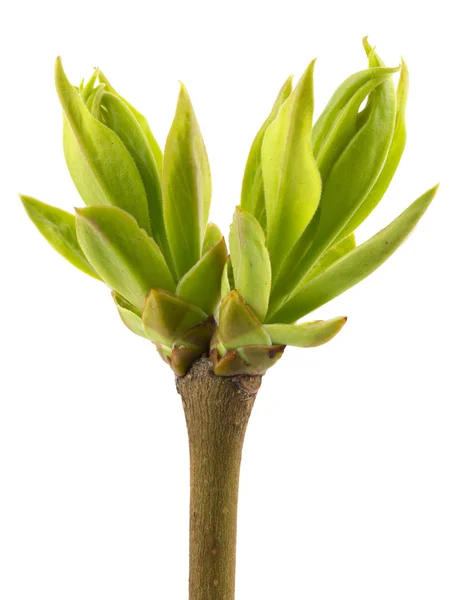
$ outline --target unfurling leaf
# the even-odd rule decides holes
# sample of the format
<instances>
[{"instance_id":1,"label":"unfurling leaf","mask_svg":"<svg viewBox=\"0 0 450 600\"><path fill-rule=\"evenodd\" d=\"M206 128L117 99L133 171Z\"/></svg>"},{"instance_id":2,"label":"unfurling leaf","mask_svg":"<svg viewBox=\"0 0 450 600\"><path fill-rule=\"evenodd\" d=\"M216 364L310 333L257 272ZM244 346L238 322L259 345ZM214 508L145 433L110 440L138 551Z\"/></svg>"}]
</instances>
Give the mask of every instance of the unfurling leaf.
<instances>
[{"instance_id":1,"label":"unfurling leaf","mask_svg":"<svg viewBox=\"0 0 450 600\"><path fill-rule=\"evenodd\" d=\"M344 237L347 233L355 230L371 213L375 209L387 190L399 165L406 143L406 118L405 120L409 83L409 76L406 63L402 60L401 72L396 94L396 112L394 133L385 164L376 182L362 204L361 205L342 232L339 237Z\"/></svg>"},{"instance_id":2,"label":"unfurling leaf","mask_svg":"<svg viewBox=\"0 0 450 600\"><path fill-rule=\"evenodd\" d=\"M237 206L234 216L229 237L231 261L234 275L235 288L261 321L264 320L268 308L271 286L271 265L268 251L265 244L265 237L261 226L254 216Z\"/></svg>"},{"instance_id":3,"label":"unfurling leaf","mask_svg":"<svg viewBox=\"0 0 450 600\"><path fill-rule=\"evenodd\" d=\"M348 77L337 89L314 125L312 135L314 155L317 161L323 182L326 180L333 165L339 157L345 147L354 136L357 126L358 113L362 103L374 89L392 76L399 69L377 66L363 70Z\"/></svg>"},{"instance_id":4,"label":"unfurling leaf","mask_svg":"<svg viewBox=\"0 0 450 600\"><path fill-rule=\"evenodd\" d=\"M286 324L273 324L265 325L265 329L269 334L274 344L279 344L288 345L305 348L316 347L326 343L334 337L342 328L347 321L347 317L339 317L325 321L316 321L294 325Z\"/></svg>"},{"instance_id":5,"label":"unfurling leaf","mask_svg":"<svg viewBox=\"0 0 450 600\"><path fill-rule=\"evenodd\" d=\"M111 92L107 92L102 95L101 104L102 109L101 116L102 122L118 135L134 161L139 172L145 190L152 230L152 235L169 263L170 260L170 252L165 230L163 217L161 179L160 173L147 138L134 114L121 98Z\"/></svg>"},{"instance_id":6,"label":"unfurling leaf","mask_svg":"<svg viewBox=\"0 0 450 600\"><path fill-rule=\"evenodd\" d=\"M267 244L270 254L274 278L286 255L294 245L312 218L318 206L321 193L321 182L319 172L313 154L311 142L311 135L313 112L313 70L314 62L312 62L289 97L281 107L276 118L266 131L262 146L262 167L267 219Z\"/></svg>"},{"instance_id":7,"label":"unfurling leaf","mask_svg":"<svg viewBox=\"0 0 450 600\"><path fill-rule=\"evenodd\" d=\"M282 105L290 95L292 90L292 76L290 76L283 85L268 117L258 132L254 140L250 150L244 174L241 195L241 204L242 208L253 215L259 222L264 230L266 226L266 213L261 161L261 150L264 136L269 126L277 116Z\"/></svg>"},{"instance_id":8,"label":"unfurling leaf","mask_svg":"<svg viewBox=\"0 0 450 600\"><path fill-rule=\"evenodd\" d=\"M141 337L148 339L143 328L141 316L138 310L117 292L112 292L112 296L118 310L120 316L123 322L132 332Z\"/></svg>"},{"instance_id":9,"label":"unfurling leaf","mask_svg":"<svg viewBox=\"0 0 450 600\"><path fill-rule=\"evenodd\" d=\"M227 258L227 249L223 236L219 242L207 251L200 259L179 281L176 290L177 295L197 305L209 315L212 315L220 300L221 280L223 271Z\"/></svg>"},{"instance_id":10,"label":"unfurling leaf","mask_svg":"<svg viewBox=\"0 0 450 600\"><path fill-rule=\"evenodd\" d=\"M115 207L96 206L77 210L77 234L80 245L89 261L106 284L121 295L139 310L143 310L145 298L151 288L160 288L175 292L175 285L162 253L157 245L127 212Z\"/></svg>"},{"instance_id":11,"label":"unfurling leaf","mask_svg":"<svg viewBox=\"0 0 450 600\"><path fill-rule=\"evenodd\" d=\"M270 345L271 341L270 337L267 333L258 319L236 290L232 290L221 302L219 314L219 326L218 331L221 341L227 349L231 350L248 345Z\"/></svg>"},{"instance_id":12,"label":"unfurling leaf","mask_svg":"<svg viewBox=\"0 0 450 600\"><path fill-rule=\"evenodd\" d=\"M320 274L335 262L344 256L356 247L356 242L355 235L352 233L343 239L334 246L329 249L315 265L309 273L303 280L302 285L306 285L306 282Z\"/></svg>"},{"instance_id":13,"label":"unfurling leaf","mask_svg":"<svg viewBox=\"0 0 450 600\"><path fill-rule=\"evenodd\" d=\"M142 320L143 326L146 336L156 344L162 344L167 347L171 348L174 342L193 327L202 323L208 318L207 314L195 305L166 291L156 289L152 289L147 296L142 316Z\"/></svg>"},{"instance_id":14,"label":"unfurling leaf","mask_svg":"<svg viewBox=\"0 0 450 600\"><path fill-rule=\"evenodd\" d=\"M191 102L185 87L181 85L175 117L167 138L164 154L162 183L163 191L163 211L167 234L177 277L180 278L196 264L200 258L208 217L211 198L211 179L208 160L204 144Z\"/></svg>"},{"instance_id":15,"label":"unfurling leaf","mask_svg":"<svg viewBox=\"0 0 450 600\"><path fill-rule=\"evenodd\" d=\"M100 82L105 84L105 90L113 94L123 101L133 114L140 126L149 144L160 174L162 173L162 152L155 138L154 137L149 125L147 119L113 88L113 87L102 71L98 70L98 77Z\"/></svg>"},{"instance_id":16,"label":"unfurling leaf","mask_svg":"<svg viewBox=\"0 0 450 600\"><path fill-rule=\"evenodd\" d=\"M356 248L334 263L322 273L307 283L287 302L274 314L270 316L270 322L293 322L334 298L361 281L375 270L388 259L406 238L418 222L430 204L437 191L438 185L425 193L412 204L398 217L385 228L366 242Z\"/></svg>"},{"instance_id":17,"label":"unfurling leaf","mask_svg":"<svg viewBox=\"0 0 450 600\"><path fill-rule=\"evenodd\" d=\"M77 189L85 203L89 205L109 205L121 208L131 214L144 229L150 233L151 229L145 190L136 165L123 143L116 134L92 115L77 91L69 82L63 70L60 59L56 59L55 78L57 92L64 112L64 150L68 168Z\"/></svg>"},{"instance_id":18,"label":"unfurling leaf","mask_svg":"<svg viewBox=\"0 0 450 600\"><path fill-rule=\"evenodd\" d=\"M100 279L95 271L90 264L83 252L77 240L75 216L62 210L39 201L31 197L22 195L20 197L28 215L36 227L54 249L65 258L73 265L85 273L97 279Z\"/></svg>"},{"instance_id":19,"label":"unfurling leaf","mask_svg":"<svg viewBox=\"0 0 450 600\"><path fill-rule=\"evenodd\" d=\"M396 105L395 88L391 79L389 78L373 89L369 95L366 106L357 116L354 133L347 145L334 164L324 183L320 205L320 219L315 239L304 259L300 270L297 274L297 280L301 280L329 248L339 241L341 235L351 233L345 229L352 217L362 204L376 181L384 165L391 143L394 130Z\"/></svg>"}]
</instances>

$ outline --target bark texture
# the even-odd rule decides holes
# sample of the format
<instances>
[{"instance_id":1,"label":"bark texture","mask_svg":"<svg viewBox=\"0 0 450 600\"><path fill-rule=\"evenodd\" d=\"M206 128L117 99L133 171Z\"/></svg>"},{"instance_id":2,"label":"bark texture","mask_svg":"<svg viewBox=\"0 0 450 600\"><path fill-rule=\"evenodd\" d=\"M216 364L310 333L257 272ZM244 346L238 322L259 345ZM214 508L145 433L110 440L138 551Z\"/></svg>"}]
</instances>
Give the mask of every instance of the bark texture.
<instances>
[{"instance_id":1,"label":"bark texture","mask_svg":"<svg viewBox=\"0 0 450 600\"><path fill-rule=\"evenodd\" d=\"M193 364L187 375L177 379L177 389L181 396L186 417L190 452L190 543L189 600L234 600L235 582L237 515L239 477L242 449L246 428L260 383L261 377L247 377L231 378L215 376L209 359L205 357Z\"/></svg>"}]
</instances>

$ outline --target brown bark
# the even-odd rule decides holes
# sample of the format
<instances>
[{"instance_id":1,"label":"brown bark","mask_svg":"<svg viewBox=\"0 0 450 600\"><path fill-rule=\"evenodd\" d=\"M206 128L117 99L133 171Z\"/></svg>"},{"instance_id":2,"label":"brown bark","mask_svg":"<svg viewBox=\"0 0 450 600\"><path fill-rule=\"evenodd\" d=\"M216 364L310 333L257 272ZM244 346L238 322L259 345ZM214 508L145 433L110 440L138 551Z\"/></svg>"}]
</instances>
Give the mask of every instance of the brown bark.
<instances>
[{"instance_id":1,"label":"brown bark","mask_svg":"<svg viewBox=\"0 0 450 600\"><path fill-rule=\"evenodd\" d=\"M189 600L234 600L235 580L237 516L239 475L243 442L248 421L261 380L261 377L249 377L231 378L214 376L210 360L205 357L194 363L186 376L177 379L177 388L182 397L186 418L190 452L190 551Z\"/></svg>"}]
</instances>

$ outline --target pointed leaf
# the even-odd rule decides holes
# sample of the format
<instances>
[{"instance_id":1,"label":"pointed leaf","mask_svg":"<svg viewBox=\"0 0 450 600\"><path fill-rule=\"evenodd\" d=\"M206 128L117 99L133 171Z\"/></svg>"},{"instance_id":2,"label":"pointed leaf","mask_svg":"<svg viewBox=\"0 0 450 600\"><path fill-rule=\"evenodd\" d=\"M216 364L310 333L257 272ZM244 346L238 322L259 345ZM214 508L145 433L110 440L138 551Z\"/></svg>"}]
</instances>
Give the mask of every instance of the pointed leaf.
<instances>
[{"instance_id":1,"label":"pointed leaf","mask_svg":"<svg viewBox=\"0 0 450 600\"><path fill-rule=\"evenodd\" d=\"M122 142L114 132L94 118L78 93L68 80L62 68L61 60L57 59L55 69L55 79L58 95L64 111L64 152L70 173L77 189L86 204L91 205L103 204L117 206L125 210L135 217L141 227L150 232L150 223L145 192L137 167Z\"/></svg>"},{"instance_id":2,"label":"pointed leaf","mask_svg":"<svg viewBox=\"0 0 450 600\"><path fill-rule=\"evenodd\" d=\"M322 273L301 287L299 291L270 318L271 323L276 322L291 323L331 300L367 277L389 258L407 237L425 212L435 195L438 185L428 191L419 198L388 226L363 244L351 251L342 258L334 263Z\"/></svg>"},{"instance_id":3,"label":"pointed leaf","mask_svg":"<svg viewBox=\"0 0 450 600\"><path fill-rule=\"evenodd\" d=\"M219 314L219 335L221 340L227 349L231 350L242 346L251 345L270 345L271 341L270 337L264 329L260 322L236 290L232 290L222 301Z\"/></svg>"},{"instance_id":4,"label":"pointed leaf","mask_svg":"<svg viewBox=\"0 0 450 600\"><path fill-rule=\"evenodd\" d=\"M162 206L161 176L149 143L137 119L121 98L111 92L107 92L102 95L101 104L102 108L101 121L116 133L125 146L136 165L143 183L146 195L153 236L168 261L170 260L170 252L164 224Z\"/></svg>"},{"instance_id":5,"label":"pointed leaf","mask_svg":"<svg viewBox=\"0 0 450 600\"><path fill-rule=\"evenodd\" d=\"M339 237L343 237L348 233L354 231L370 214L375 209L387 190L399 165L406 143L406 107L409 84L409 76L407 66L402 58L402 63L401 72L396 94L397 104L394 134L384 166L376 182L362 204L350 220Z\"/></svg>"},{"instance_id":6,"label":"pointed leaf","mask_svg":"<svg viewBox=\"0 0 450 600\"><path fill-rule=\"evenodd\" d=\"M276 118L266 131L262 146L262 168L266 206L267 222L267 244L270 254L274 277L282 261L307 226L317 209L321 193L321 184L319 172L312 152L311 135L313 112L313 70L314 62L312 62L290 96L281 107Z\"/></svg>"},{"instance_id":7,"label":"pointed leaf","mask_svg":"<svg viewBox=\"0 0 450 600\"><path fill-rule=\"evenodd\" d=\"M154 137L146 118L115 90L102 71L98 71L98 77L100 82L105 84L107 92L110 92L122 100L132 113L138 122L150 146L152 153L160 174L162 173L162 152L155 138Z\"/></svg>"},{"instance_id":8,"label":"pointed leaf","mask_svg":"<svg viewBox=\"0 0 450 600\"><path fill-rule=\"evenodd\" d=\"M208 223L205 234L203 244L202 251L202 255L206 254L206 253L222 239L222 234L219 228L216 224L212 223Z\"/></svg>"},{"instance_id":9,"label":"pointed leaf","mask_svg":"<svg viewBox=\"0 0 450 600\"><path fill-rule=\"evenodd\" d=\"M254 140L250 150L244 174L241 195L241 204L242 208L253 215L260 223L264 229L266 225L266 214L261 162L261 150L264 137L268 127L276 117L282 105L290 95L292 90L292 76L290 76L283 85L268 117L258 132Z\"/></svg>"},{"instance_id":10,"label":"pointed leaf","mask_svg":"<svg viewBox=\"0 0 450 600\"><path fill-rule=\"evenodd\" d=\"M320 206L321 210L318 228L314 242L306 255L296 276L297 281L301 280L328 249L338 241L340 234L344 232L346 225L362 204L376 181L382 169L390 147L394 130L396 102L394 84L390 78L376 87L369 95L366 107L358 114L355 133L333 166L324 184Z\"/></svg>"},{"instance_id":11,"label":"pointed leaf","mask_svg":"<svg viewBox=\"0 0 450 600\"><path fill-rule=\"evenodd\" d=\"M142 322L146 336L154 342L171 347L175 341L193 327L201 323L207 319L206 313L196 306L168 292L162 290L152 289L149 293L146 299L142 317Z\"/></svg>"},{"instance_id":12,"label":"pointed leaf","mask_svg":"<svg viewBox=\"0 0 450 600\"><path fill-rule=\"evenodd\" d=\"M317 230L320 218L320 204L318 209L308 225L283 261L273 284L270 297L269 310L271 313L284 302L297 287L300 281L300 275L297 274L301 272L304 258L313 243Z\"/></svg>"},{"instance_id":13,"label":"pointed leaf","mask_svg":"<svg viewBox=\"0 0 450 600\"><path fill-rule=\"evenodd\" d=\"M142 324L142 320L139 311L124 298L115 292L112 292L112 296L118 310L120 316L124 324L134 333L139 336L147 339Z\"/></svg>"},{"instance_id":14,"label":"pointed leaf","mask_svg":"<svg viewBox=\"0 0 450 600\"><path fill-rule=\"evenodd\" d=\"M252 309L260 320L264 320L268 308L271 286L271 265L268 251L266 247L263 229L255 217L237 206L230 231L230 253L235 282L235 288Z\"/></svg>"},{"instance_id":15,"label":"pointed leaf","mask_svg":"<svg viewBox=\"0 0 450 600\"><path fill-rule=\"evenodd\" d=\"M97 206L77 210L77 234L80 245L88 259L102 279L114 290L118 292L139 310L143 309L145 297L151 288L161 288L174 291L175 285L162 253L156 244L128 213L116 207Z\"/></svg>"},{"instance_id":16,"label":"pointed leaf","mask_svg":"<svg viewBox=\"0 0 450 600\"><path fill-rule=\"evenodd\" d=\"M164 155L162 184L163 188L163 208L166 230L177 275L180 279L200 259L211 199L211 179L208 160L204 144L191 102L185 87L181 85L175 117L167 138Z\"/></svg>"},{"instance_id":17,"label":"pointed leaf","mask_svg":"<svg viewBox=\"0 0 450 600\"><path fill-rule=\"evenodd\" d=\"M306 285L306 282L320 274L332 264L344 256L356 247L356 242L355 235L352 233L349 235L327 251L311 270L303 280L302 285Z\"/></svg>"},{"instance_id":18,"label":"pointed leaf","mask_svg":"<svg viewBox=\"0 0 450 600\"><path fill-rule=\"evenodd\" d=\"M269 334L273 343L288 345L305 348L316 347L326 343L334 337L342 328L347 321L347 317L338 317L325 321L316 321L294 325L286 324L278 324L266 325L265 328Z\"/></svg>"},{"instance_id":19,"label":"pointed leaf","mask_svg":"<svg viewBox=\"0 0 450 600\"><path fill-rule=\"evenodd\" d=\"M354 74L348 78L339 86L315 124L312 136L314 153L324 183L332 166L355 133L358 114L361 104L376 87L391 77L399 69L375 66Z\"/></svg>"},{"instance_id":20,"label":"pointed leaf","mask_svg":"<svg viewBox=\"0 0 450 600\"><path fill-rule=\"evenodd\" d=\"M75 216L62 210L43 203L31 197L21 195L20 197L28 215L36 227L54 249L65 258L73 265L85 273L97 279L100 279L90 264L83 252L78 242L76 233Z\"/></svg>"},{"instance_id":21,"label":"pointed leaf","mask_svg":"<svg viewBox=\"0 0 450 600\"><path fill-rule=\"evenodd\" d=\"M209 315L212 315L220 300L221 280L223 271L227 258L227 249L223 236L220 241L207 252L179 281L176 291L177 295L197 305Z\"/></svg>"}]
</instances>

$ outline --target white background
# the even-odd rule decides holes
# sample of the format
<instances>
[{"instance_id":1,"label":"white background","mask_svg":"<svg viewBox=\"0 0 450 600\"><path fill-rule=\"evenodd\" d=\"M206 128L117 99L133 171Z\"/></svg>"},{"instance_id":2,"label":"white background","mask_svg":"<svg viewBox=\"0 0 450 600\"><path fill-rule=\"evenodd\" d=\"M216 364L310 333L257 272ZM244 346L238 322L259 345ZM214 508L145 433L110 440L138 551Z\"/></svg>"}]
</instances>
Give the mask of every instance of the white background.
<instances>
[{"instance_id":1,"label":"white background","mask_svg":"<svg viewBox=\"0 0 450 600\"><path fill-rule=\"evenodd\" d=\"M174 2L41 2L7 3L1 10L1 255L0 554L0 599L5 600L129 600L187 598L188 556L188 452L183 412L169 372L149 343L132 335L121 324L106 289L65 263L46 243L27 218L17 198L19 191L69 210L81 204L64 164L61 140L61 115L52 79L54 59L59 53L74 84L99 65L118 89L147 116L161 144L171 123L180 79L189 89L209 152L214 184L212 217L226 233L239 192L247 151L283 80L292 72L299 74L316 55L316 115L342 78L366 65L360 39L367 33L386 62L394 66L403 53L411 72L407 149L397 176L383 202L357 235L360 242L385 225L424 191L441 179L440 193L412 236L388 263L363 283L316 312L319 319L348 314L347 326L332 343L316 350L288 349L282 361L266 376L249 426L242 466L238 550L237 600L448 600L450 596L450 465L449 302L448 77L447 19L443 2L410 3L392 2Z\"/></svg>"}]
</instances>

